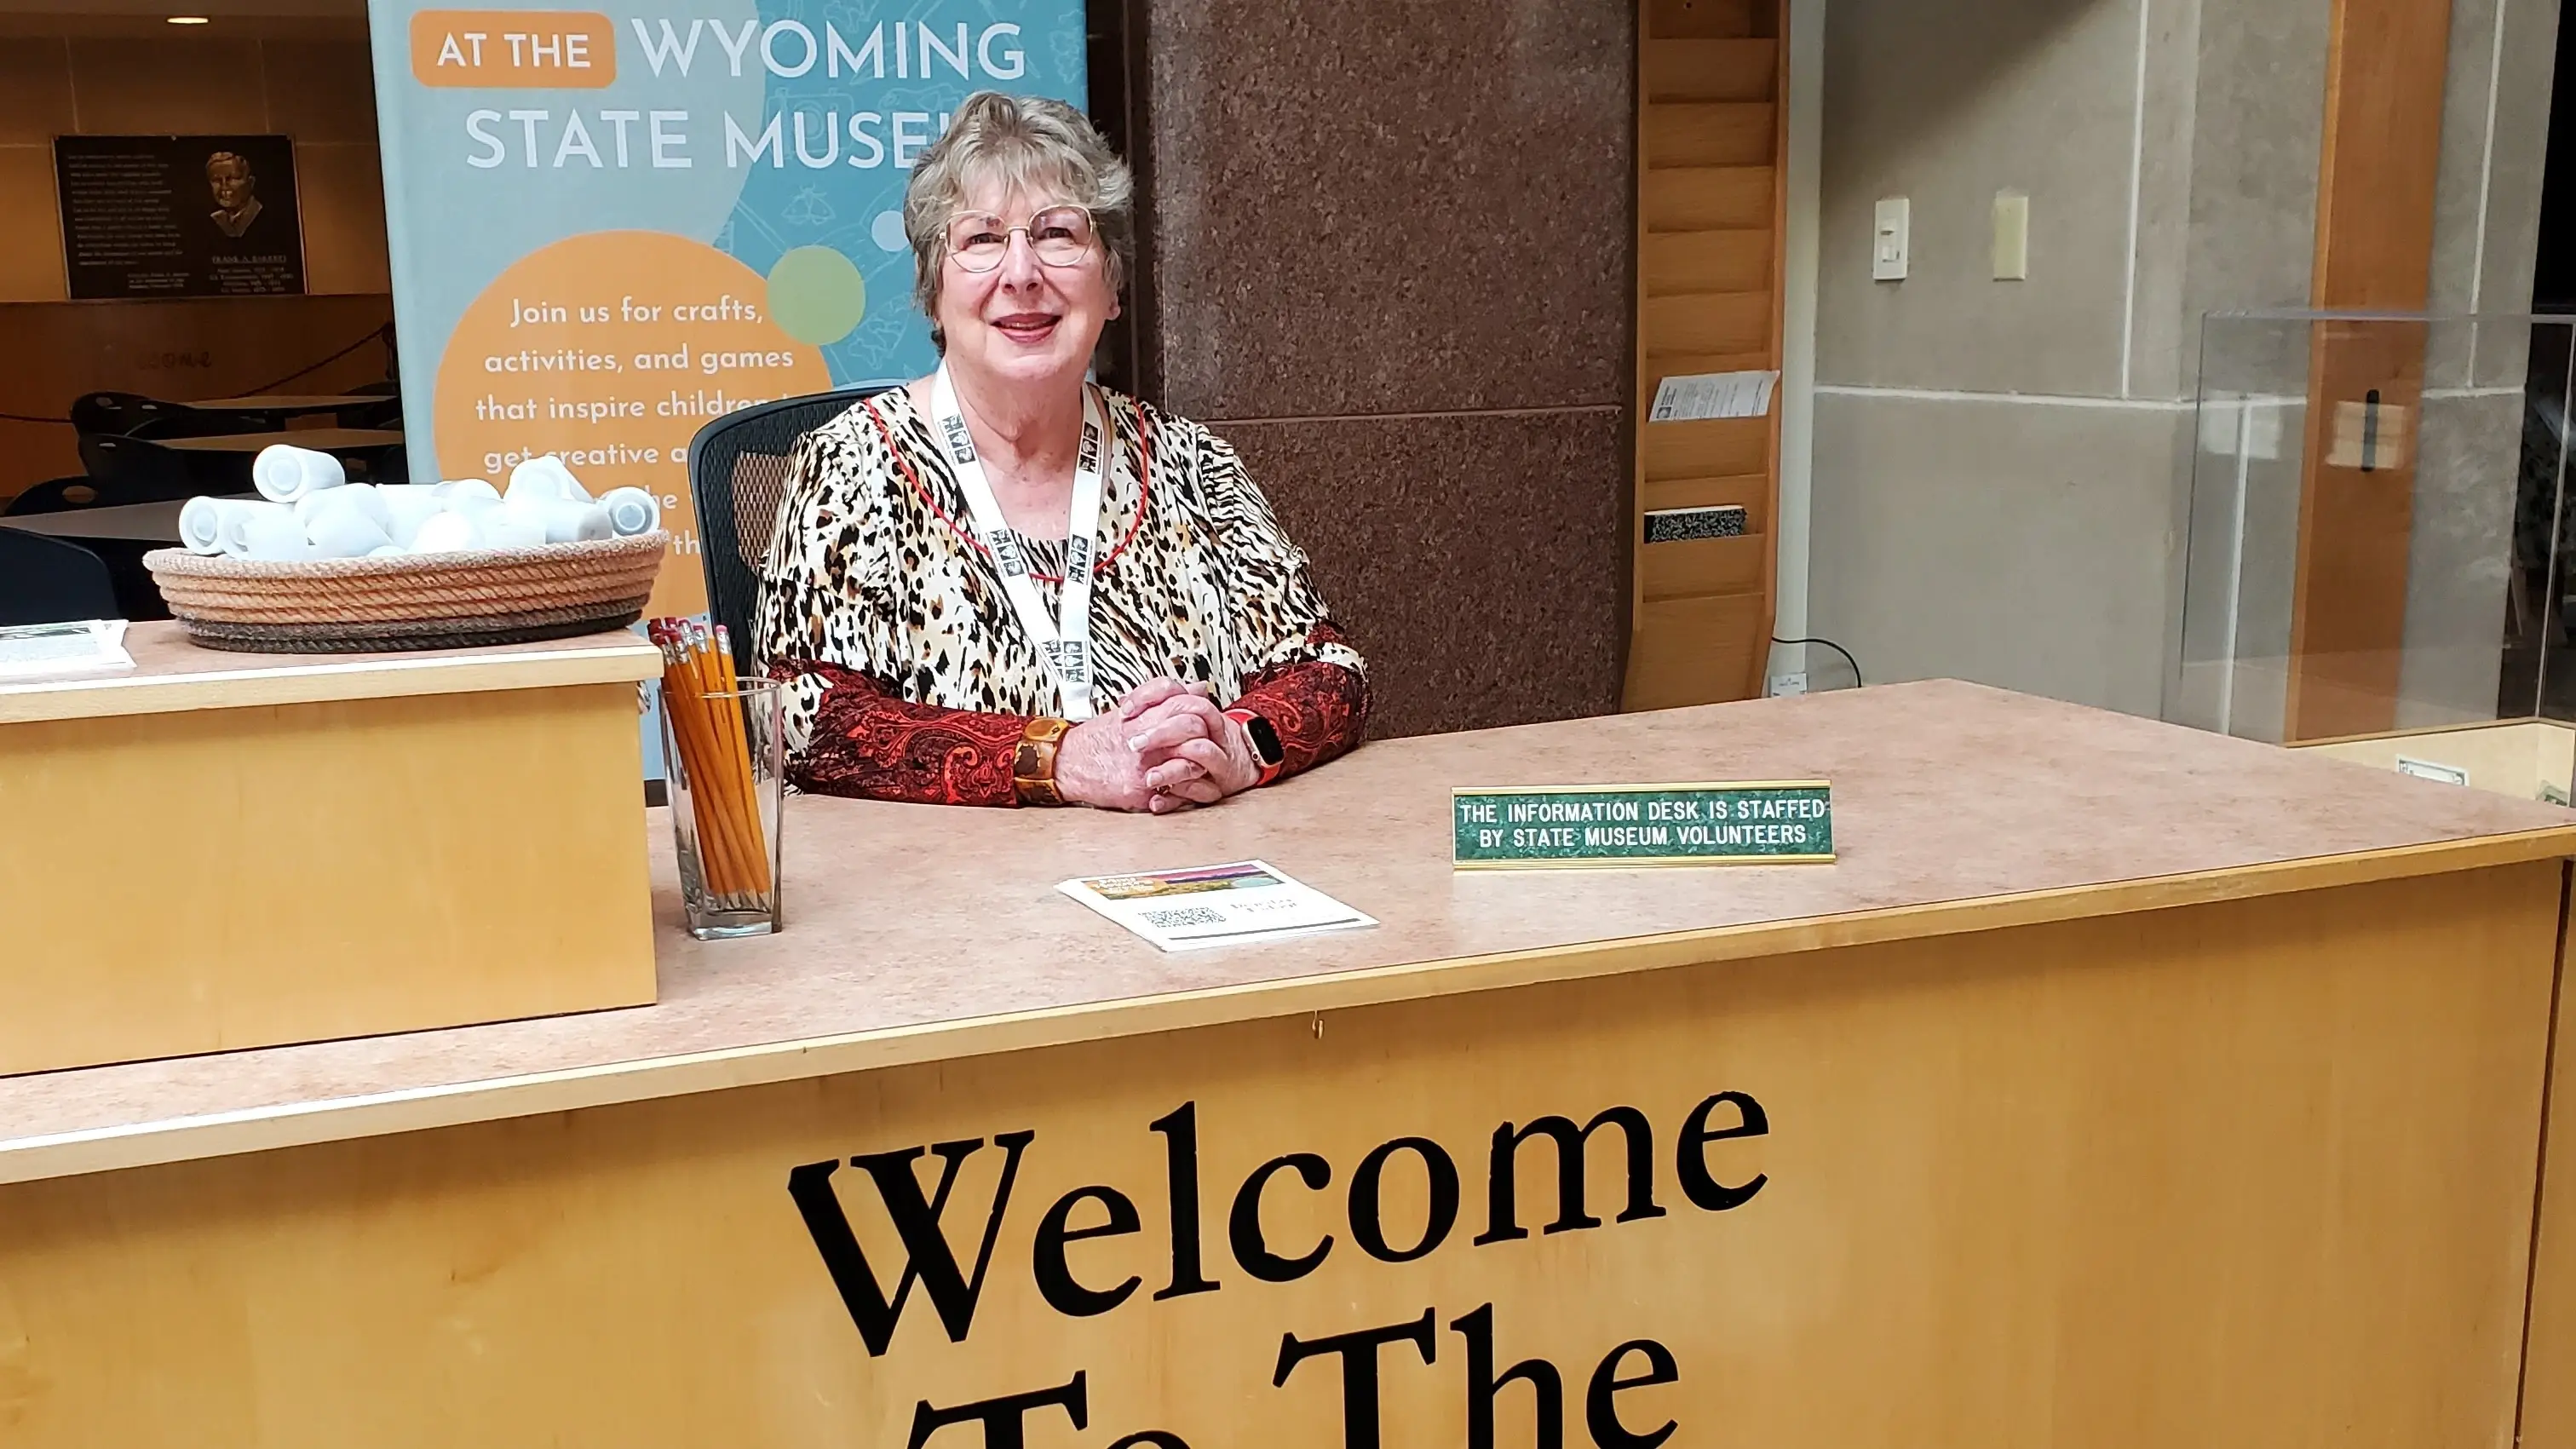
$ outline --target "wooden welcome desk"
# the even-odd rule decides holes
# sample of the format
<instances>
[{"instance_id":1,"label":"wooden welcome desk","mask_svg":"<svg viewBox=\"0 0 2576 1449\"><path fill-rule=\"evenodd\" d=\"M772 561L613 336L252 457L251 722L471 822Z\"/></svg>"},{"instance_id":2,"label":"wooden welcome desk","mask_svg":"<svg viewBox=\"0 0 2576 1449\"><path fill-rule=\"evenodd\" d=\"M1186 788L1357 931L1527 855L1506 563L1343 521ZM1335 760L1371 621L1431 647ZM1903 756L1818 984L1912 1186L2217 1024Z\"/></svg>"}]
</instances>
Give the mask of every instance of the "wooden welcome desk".
<instances>
[{"instance_id":1,"label":"wooden welcome desk","mask_svg":"<svg viewBox=\"0 0 2576 1449\"><path fill-rule=\"evenodd\" d=\"M1530 1445L1542 1409L1571 1445L2046 1446L2507 1445L2571 1445L2570 1191L2537 1192L2572 814L2255 745L1948 683L1375 745L1305 780L1172 820L791 801L786 935L702 947L679 935L667 859L659 866L660 1002L644 1008L0 1079L0 1443L52 1446L1129 1446ZM1835 782L1837 866L1453 876L1445 857L1451 785L1804 776ZM1053 892L1066 876L1260 857L1382 918L1381 930L1166 957Z\"/></svg>"}]
</instances>

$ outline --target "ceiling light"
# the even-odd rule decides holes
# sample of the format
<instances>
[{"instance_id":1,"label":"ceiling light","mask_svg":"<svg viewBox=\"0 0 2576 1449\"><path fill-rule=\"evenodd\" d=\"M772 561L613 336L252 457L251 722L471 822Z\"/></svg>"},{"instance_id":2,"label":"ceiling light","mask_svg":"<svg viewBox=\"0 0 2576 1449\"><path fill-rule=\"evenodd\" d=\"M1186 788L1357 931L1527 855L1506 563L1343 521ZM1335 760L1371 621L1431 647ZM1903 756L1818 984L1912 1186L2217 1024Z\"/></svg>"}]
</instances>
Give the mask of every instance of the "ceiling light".
<instances>
[{"instance_id":1,"label":"ceiling light","mask_svg":"<svg viewBox=\"0 0 2576 1449\"><path fill-rule=\"evenodd\" d=\"M191 26L209 24L208 17L192 15L169 16L167 23L174 25Z\"/></svg>"}]
</instances>

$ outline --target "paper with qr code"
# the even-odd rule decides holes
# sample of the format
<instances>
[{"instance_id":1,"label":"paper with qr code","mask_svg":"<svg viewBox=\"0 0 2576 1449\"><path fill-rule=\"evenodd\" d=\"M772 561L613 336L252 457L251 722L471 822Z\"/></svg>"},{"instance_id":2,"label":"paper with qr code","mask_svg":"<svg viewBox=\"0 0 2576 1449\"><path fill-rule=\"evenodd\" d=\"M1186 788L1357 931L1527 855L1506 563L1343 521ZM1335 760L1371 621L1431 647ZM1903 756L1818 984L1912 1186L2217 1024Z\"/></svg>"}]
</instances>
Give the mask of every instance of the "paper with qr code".
<instances>
[{"instance_id":1,"label":"paper with qr code","mask_svg":"<svg viewBox=\"0 0 2576 1449\"><path fill-rule=\"evenodd\" d=\"M1261 862L1250 861L1211 866L1068 880L1057 889L1166 951L1244 944L1318 932L1374 927L1379 922Z\"/></svg>"}]
</instances>

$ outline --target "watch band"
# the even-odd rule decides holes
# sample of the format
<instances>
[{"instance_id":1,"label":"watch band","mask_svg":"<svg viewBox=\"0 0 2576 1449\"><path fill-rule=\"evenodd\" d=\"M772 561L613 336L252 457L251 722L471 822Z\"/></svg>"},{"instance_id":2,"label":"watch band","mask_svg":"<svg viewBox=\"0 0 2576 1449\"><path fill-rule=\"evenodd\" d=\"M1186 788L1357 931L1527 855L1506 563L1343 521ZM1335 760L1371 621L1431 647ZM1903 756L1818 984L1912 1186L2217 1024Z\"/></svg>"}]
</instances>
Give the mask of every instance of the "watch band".
<instances>
[{"instance_id":1,"label":"watch band","mask_svg":"<svg viewBox=\"0 0 2576 1449\"><path fill-rule=\"evenodd\" d=\"M1066 803L1055 778L1060 744L1073 725L1062 718L1040 717L1032 719L1024 728L1014 754L1014 792L1019 804L1029 806L1059 806Z\"/></svg>"},{"instance_id":2,"label":"watch band","mask_svg":"<svg viewBox=\"0 0 2576 1449\"><path fill-rule=\"evenodd\" d=\"M1243 726L1259 767L1255 788L1268 785L1276 780L1283 771L1285 759L1274 727L1255 712L1239 708L1226 710L1226 717Z\"/></svg>"}]
</instances>

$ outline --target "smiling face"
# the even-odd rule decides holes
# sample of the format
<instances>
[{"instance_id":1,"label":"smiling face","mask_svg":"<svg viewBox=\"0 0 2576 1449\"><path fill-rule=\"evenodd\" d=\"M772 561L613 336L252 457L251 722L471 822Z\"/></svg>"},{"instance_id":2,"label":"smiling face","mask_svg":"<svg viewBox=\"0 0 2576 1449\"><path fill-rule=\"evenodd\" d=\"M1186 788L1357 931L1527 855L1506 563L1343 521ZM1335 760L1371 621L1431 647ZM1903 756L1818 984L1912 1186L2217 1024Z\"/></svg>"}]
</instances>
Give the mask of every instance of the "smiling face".
<instances>
[{"instance_id":1,"label":"smiling face","mask_svg":"<svg viewBox=\"0 0 2576 1449\"><path fill-rule=\"evenodd\" d=\"M207 179L217 205L228 212L238 212L248 203L255 189L255 181L247 164L236 159L220 158L207 167Z\"/></svg>"},{"instance_id":2,"label":"smiling face","mask_svg":"<svg viewBox=\"0 0 2576 1449\"><path fill-rule=\"evenodd\" d=\"M973 271L953 242L942 262L936 311L951 368L999 386L1032 386L1080 379L1105 325L1120 313L1104 250L1095 237L1077 260L1065 265L1041 258L1042 250L1063 250L1062 230L1033 239L1024 228L1041 212L1063 204L1064 198L986 178L966 188L959 216L986 214L1002 218L1000 228L968 226L962 230L989 240L996 231L1005 232L1002 255L988 271Z\"/></svg>"}]
</instances>

